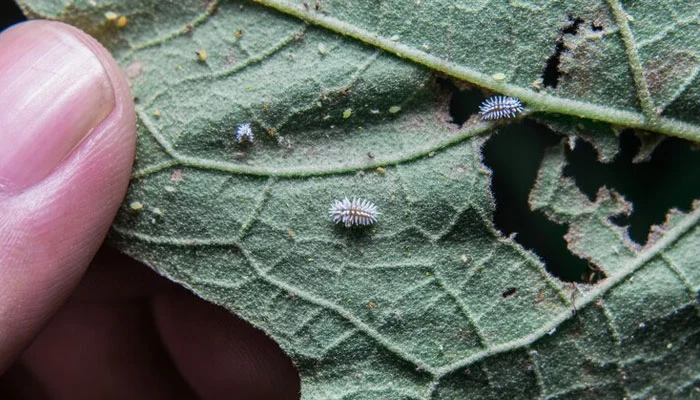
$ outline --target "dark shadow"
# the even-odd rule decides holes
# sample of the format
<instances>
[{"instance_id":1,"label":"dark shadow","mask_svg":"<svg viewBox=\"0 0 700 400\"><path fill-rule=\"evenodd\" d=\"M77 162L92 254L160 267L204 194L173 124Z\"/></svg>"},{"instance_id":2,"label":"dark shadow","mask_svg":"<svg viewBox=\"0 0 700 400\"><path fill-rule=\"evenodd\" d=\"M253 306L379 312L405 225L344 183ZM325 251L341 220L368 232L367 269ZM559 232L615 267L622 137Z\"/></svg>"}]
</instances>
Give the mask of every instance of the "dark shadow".
<instances>
[{"instance_id":1,"label":"dark shadow","mask_svg":"<svg viewBox=\"0 0 700 400\"><path fill-rule=\"evenodd\" d=\"M0 31L3 30L9 26L22 21L26 20L21 11L17 5L14 1L6 1L0 1Z\"/></svg>"},{"instance_id":2,"label":"dark shadow","mask_svg":"<svg viewBox=\"0 0 700 400\"><path fill-rule=\"evenodd\" d=\"M27 368L19 362L16 362L7 369L0 377L0 398L5 399L51 400L51 398L43 386L34 374Z\"/></svg>"}]
</instances>

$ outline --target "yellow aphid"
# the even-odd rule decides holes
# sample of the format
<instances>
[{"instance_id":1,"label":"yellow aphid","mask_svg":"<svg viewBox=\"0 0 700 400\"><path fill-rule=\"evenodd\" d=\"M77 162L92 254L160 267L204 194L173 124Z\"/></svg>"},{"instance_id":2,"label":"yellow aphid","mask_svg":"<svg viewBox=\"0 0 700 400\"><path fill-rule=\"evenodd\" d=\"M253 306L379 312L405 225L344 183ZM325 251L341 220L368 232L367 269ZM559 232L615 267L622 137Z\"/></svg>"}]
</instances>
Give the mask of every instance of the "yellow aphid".
<instances>
[{"instance_id":1,"label":"yellow aphid","mask_svg":"<svg viewBox=\"0 0 700 400\"><path fill-rule=\"evenodd\" d=\"M196 52L196 53L198 57L201 62L206 62L208 56L206 50L204 49L202 49Z\"/></svg>"},{"instance_id":2,"label":"yellow aphid","mask_svg":"<svg viewBox=\"0 0 700 400\"><path fill-rule=\"evenodd\" d=\"M122 16L118 18L116 24L118 28L124 28L127 24L128 21L126 16Z\"/></svg>"},{"instance_id":3,"label":"yellow aphid","mask_svg":"<svg viewBox=\"0 0 700 400\"><path fill-rule=\"evenodd\" d=\"M139 211L143 209L144 207L144 206L141 202L137 201L134 201L130 203L129 206L133 211Z\"/></svg>"}]
</instances>

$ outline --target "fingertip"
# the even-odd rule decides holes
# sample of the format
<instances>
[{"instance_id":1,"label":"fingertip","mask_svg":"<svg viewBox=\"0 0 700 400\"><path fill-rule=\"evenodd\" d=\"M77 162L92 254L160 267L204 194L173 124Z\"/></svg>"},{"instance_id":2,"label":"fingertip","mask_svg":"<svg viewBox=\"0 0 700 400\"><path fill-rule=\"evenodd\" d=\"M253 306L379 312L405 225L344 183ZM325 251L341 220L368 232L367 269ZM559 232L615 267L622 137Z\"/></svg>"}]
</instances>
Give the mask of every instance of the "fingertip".
<instances>
[{"instance_id":1,"label":"fingertip","mask_svg":"<svg viewBox=\"0 0 700 400\"><path fill-rule=\"evenodd\" d=\"M109 52L90 36L76 28L55 21L28 21L0 33L0 46L3 55L0 61L0 142L0 237L0 280L4 283L0 295L0 326L9 327L0 338L0 372L17 355L60 306L77 283L102 242L126 191L134 155L136 124L133 100L126 80Z\"/></svg>"},{"instance_id":2,"label":"fingertip","mask_svg":"<svg viewBox=\"0 0 700 400\"><path fill-rule=\"evenodd\" d=\"M130 168L133 159L135 138L135 117L134 106L126 80L111 55L94 39L77 28L60 22L36 20L18 24L0 33L0 90L0 115L4 117L0 121L0 196L15 196L43 182L50 175L54 175L83 149L90 148L86 142L100 140L99 150L116 158L111 164L119 171ZM109 135L100 135L106 131Z\"/></svg>"}]
</instances>

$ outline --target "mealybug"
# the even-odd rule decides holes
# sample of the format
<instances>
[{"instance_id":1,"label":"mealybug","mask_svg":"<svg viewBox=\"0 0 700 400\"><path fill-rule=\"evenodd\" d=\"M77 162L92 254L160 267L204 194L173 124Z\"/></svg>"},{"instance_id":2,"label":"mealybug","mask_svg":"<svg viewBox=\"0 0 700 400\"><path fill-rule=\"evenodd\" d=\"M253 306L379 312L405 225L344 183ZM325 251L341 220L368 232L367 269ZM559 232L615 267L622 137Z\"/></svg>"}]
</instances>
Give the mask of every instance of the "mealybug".
<instances>
[{"instance_id":1,"label":"mealybug","mask_svg":"<svg viewBox=\"0 0 700 400\"><path fill-rule=\"evenodd\" d=\"M242 143L240 142L247 141L253 144L254 138L253 132L250 123L243 123L237 127L236 138L237 143Z\"/></svg>"},{"instance_id":2,"label":"mealybug","mask_svg":"<svg viewBox=\"0 0 700 400\"><path fill-rule=\"evenodd\" d=\"M350 227L354 225L369 225L377 222L377 215L379 214L376 205L367 200L355 198L351 201L347 198L346 198L341 201L337 200L333 203L329 211L329 215L332 219L334 223L344 223L345 227Z\"/></svg>"},{"instance_id":3,"label":"mealybug","mask_svg":"<svg viewBox=\"0 0 700 400\"><path fill-rule=\"evenodd\" d=\"M514 117L519 113L523 111L524 108L520 100L516 98L503 96L494 96L484 101L479 108L480 109L479 114L482 120L490 120Z\"/></svg>"}]
</instances>

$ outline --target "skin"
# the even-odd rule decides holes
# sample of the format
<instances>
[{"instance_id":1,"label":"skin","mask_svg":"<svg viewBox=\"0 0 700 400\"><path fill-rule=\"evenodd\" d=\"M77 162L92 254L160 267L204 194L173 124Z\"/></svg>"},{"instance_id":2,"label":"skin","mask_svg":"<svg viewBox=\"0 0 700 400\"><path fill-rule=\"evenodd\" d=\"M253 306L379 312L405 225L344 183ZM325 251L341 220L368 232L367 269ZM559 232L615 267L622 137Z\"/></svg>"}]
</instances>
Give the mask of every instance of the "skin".
<instances>
[{"instance_id":1,"label":"skin","mask_svg":"<svg viewBox=\"0 0 700 400\"><path fill-rule=\"evenodd\" d=\"M111 398L298 399L299 379L292 363L268 337L226 311L201 300L116 251L100 246L126 191L134 155L136 125L132 98L125 78L108 52L84 32L59 22L31 21L14 26L0 33L0 225L0 339L0 398L53 399Z\"/></svg>"}]
</instances>

